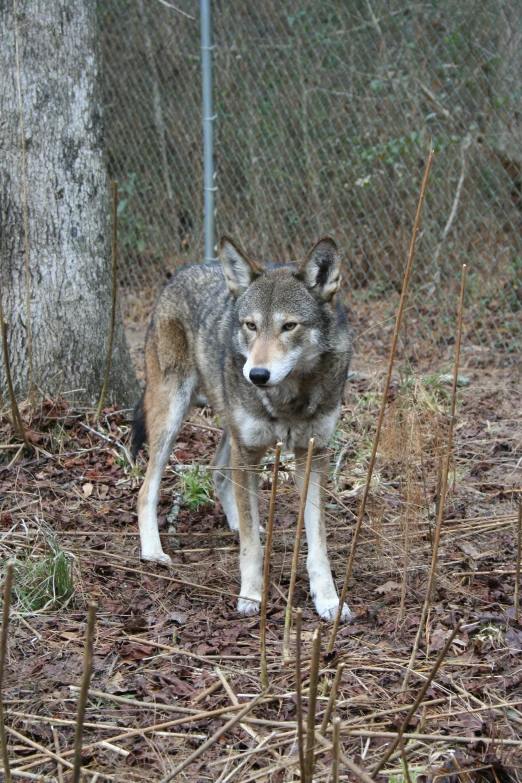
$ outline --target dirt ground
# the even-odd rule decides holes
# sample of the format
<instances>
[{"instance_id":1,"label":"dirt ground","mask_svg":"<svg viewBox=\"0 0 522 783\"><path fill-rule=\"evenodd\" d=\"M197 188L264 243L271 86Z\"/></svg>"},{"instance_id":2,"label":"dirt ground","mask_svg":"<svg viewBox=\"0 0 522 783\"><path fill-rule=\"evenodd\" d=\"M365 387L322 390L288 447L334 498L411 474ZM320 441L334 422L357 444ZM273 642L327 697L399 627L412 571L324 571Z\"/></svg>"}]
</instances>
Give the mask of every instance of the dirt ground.
<instances>
[{"instance_id":1,"label":"dirt ground","mask_svg":"<svg viewBox=\"0 0 522 783\"><path fill-rule=\"evenodd\" d=\"M8 751L15 780L69 780L89 600L97 604L93 673L85 720L82 756L87 780L159 781L201 746L260 691L260 618L239 616L234 609L239 588L237 535L229 531L220 504L214 501L205 471L219 439L219 423L209 409L194 411L180 433L162 484L159 512L165 547L174 561L170 568L140 562L135 501L147 460L143 454L135 467L127 459L131 412L108 407L97 424L91 411L58 400L23 414L28 437L36 449L30 454L20 452L18 439L5 415L0 427L0 541L3 565L14 558L15 577L3 688ZM333 653L325 653L331 626L323 623L316 724L319 730L337 665L344 662L334 713L341 718L341 751L368 776L401 725L452 629L463 623L417 710L403 729L402 745L379 774L382 782L522 781L522 627L515 619L514 600L518 501L522 486L521 370L477 368L472 349L464 352L448 493L444 511L435 590L415 665L406 690L402 686L426 593L440 485L441 464L447 443L450 384L441 371L451 370L451 348L436 361L412 362L405 347L397 362L366 515L356 553L348 600L356 617L340 628ZM269 694L176 776L176 780L197 781L299 781L295 663L282 665L283 627L299 499L292 480L293 458L286 454L280 471L267 619ZM328 546L336 581L342 584L375 430L385 369L382 353L367 351L357 356L331 452ZM318 622L309 594L302 541L294 602L303 612L301 691L307 720L311 639ZM314 780L332 781L331 726L316 740ZM270 457L261 477L260 508L266 519L271 480ZM128 330L134 358L139 365L144 329ZM359 779L341 760L340 780Z\"/></svg>"}]
</instances>

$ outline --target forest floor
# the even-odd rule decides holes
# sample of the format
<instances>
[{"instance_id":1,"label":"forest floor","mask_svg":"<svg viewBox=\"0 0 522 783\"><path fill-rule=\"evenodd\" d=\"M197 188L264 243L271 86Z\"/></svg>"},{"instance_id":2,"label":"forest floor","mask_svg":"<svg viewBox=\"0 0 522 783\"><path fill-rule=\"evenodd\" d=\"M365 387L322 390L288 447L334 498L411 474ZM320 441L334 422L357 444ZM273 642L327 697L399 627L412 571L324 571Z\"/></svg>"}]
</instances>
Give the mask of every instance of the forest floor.
<instances>
[{"instance_id":1,"label":"forest floor","mask_svg":"<svg viewBox=\"0 0 522 783\"><path fill-rule=\"evenodd\" d=\"M2 562L16 561L3 691L8 751L15 780L69 780L89 600L97 604L93 673L84 726L83 759L86 780L159 781L221 728L239 709L260 694L260 618L239 616L235 607L239 588L238 537L228 529L220 504L214 500L206 470L220 437L219 422L208 409L194 411L180 432L162 484L159 510L164 546L174 560L171 568L140 561L135 500L147 462L143 453L135 466L128 459L131 412L107 407L97 423L91 411L59 399L22 413L33 453L24 453L6 415L0 425L0 547ZM522 381L519 369L478 367L472 350L464 354L448 494L444 512L435 590L414 669L406 689L402 685L420 619L430 565L442 460L448 436L451 352L416 367L402 354L393 378L374 477L347 598L355 619L339 629L333 653L325 653L331 626L324 622L316 721L319 729L337 664L344 663L334 712L340 717L342 752L369 775L404 719L444 643L459 621L463 623L418 709L403 731L403 751L393 754L377 779L394 783L522 781L522 625L515 620L514 598L518 501L522 487ZM299 780L295 663L283 666L281 645L299 498L292 482L292 455L284 455L279 478L267 622L269 695L181 772L175 780L253 783ZM386 364L378 350L357 358L331 449L330 495L327 506L328 547L337 584L342 584L375 431ZM294 604L303 610L301 690L307 715L311 639L318 622L310 596L302 541ZM315 746L315 781L332 781L331 724ZM261 478L260 510L266 520L271 481L270 454ZM341 761L341 781L358 779ZM136 331L134 357L140 362L140 334Z\"/></svg>"}]
</instances>

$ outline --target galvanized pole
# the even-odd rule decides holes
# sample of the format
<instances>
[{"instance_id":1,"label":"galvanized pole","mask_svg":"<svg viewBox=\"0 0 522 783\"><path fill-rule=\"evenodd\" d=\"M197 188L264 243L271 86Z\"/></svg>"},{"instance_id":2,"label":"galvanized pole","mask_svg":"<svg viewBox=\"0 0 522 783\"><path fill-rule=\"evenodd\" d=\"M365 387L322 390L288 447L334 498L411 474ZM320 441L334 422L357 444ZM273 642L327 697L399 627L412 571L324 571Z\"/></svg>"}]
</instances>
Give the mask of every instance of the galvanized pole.
<instances>
[{"instance_id":1,"label":"galvanized pole","mask_svg":"<svg viewBox=\"0 0 522 783\"><path fill-rule=\"evenodd\" d=\"M204 149L204 223L205 245L205 261L215 261L214 234L214 194L217 189L214 182L213 153L213 123L216 118L212 113L212 57L210 7L210 0L200 0L201 28L202 74Z\"/></svg>"}]
</instances>

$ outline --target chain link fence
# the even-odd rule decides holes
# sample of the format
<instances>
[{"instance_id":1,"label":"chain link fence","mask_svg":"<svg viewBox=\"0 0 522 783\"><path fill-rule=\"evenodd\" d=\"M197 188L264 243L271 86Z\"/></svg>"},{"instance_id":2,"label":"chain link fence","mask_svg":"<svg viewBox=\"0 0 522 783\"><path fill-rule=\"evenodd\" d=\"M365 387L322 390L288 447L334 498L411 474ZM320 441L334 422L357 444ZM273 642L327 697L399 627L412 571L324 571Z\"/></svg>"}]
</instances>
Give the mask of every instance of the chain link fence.
<instances>
[{"instance_id":1,"label":"chain link fence","mask_svg":"<svg viewBox=\"0 0 522 783\"><path fill-rule=\"evenodd\" d=\"M519 355L522 333L522 3L518 0L430 0L420 3L395 0L229 2L213 0L212 12L216 193L216 231L232 233L257 259L281 262L299 259L316 237L327 232L338 238L345 259L344 290L363 328L391 316L397 299L429 145L436 153L424 210L407 326L409 339L429 352L443 352L453 339L455 306L462 262L468 265L466 328L467 361L476 364L513 362ZM176 268L203 259L203 157L199 5L193 0L179 0L176 4L194 20L155 0L99 0L105 79L105 113L110 173L120 184L121 291L125 314L130 319L147 318L155 296ZM367 333L368 346L382 337L382 325Z\"/></svg>"}]
</instances>

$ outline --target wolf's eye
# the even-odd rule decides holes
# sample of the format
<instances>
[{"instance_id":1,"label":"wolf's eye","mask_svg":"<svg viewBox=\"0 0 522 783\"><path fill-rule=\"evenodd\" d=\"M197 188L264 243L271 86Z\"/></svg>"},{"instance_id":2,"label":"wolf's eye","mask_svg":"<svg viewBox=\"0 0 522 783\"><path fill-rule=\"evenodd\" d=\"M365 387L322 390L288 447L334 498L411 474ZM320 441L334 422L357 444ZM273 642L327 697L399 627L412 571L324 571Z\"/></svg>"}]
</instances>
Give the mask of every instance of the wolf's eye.
<instances>
[{"instance_id":1,"label":"wolf's eye","mask_svg":"<svg viewBox=\"0 0 522 783\"><path fill-rule=\"evenodd\" d=\"M297 324L296 322L288 322L284 324L283 325L282 330L287 332L292 331L296 328Z\"/></svg>"},{"instance_id":2,"label":"wolf's eye","mask_svg":"<svg viewBox=\"0 0 522 783\"><path fill-rule=\"evenodd\" d=\"M256 331L256 324L253 322L249 322L251 321L247 322L246 323L247 328L251 331Z\"/></svg>"}]
</instances>

